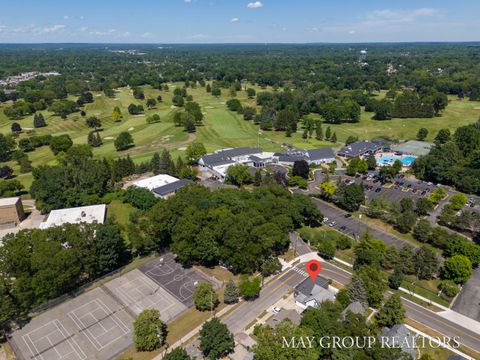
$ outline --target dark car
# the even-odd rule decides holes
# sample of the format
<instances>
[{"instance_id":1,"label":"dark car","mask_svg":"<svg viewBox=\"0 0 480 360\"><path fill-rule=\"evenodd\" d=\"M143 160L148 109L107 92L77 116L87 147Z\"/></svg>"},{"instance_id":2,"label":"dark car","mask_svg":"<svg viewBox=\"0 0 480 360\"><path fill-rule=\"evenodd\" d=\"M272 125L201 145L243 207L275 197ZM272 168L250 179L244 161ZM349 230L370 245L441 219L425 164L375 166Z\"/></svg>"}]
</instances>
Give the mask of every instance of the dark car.
<instances>
[{"instance_id":1,"label":"dark car","mask_svg":"<svg viewBox=\"0 0 480 360\"><path fill-rule=\"evenodd\" d=\"M352 215L351 213L346 213L345 216L345 218L349 218L353 216Z\"/></svg>"},{"instance_id":2,"label":"dark car","mask_svg":"<svg viewBox=\"0 0 480 360\"><path fill-rule=\"evenodd\" d=\"M339 229L339 231L343 231L342 232L346 230L346 226L341 226Z\"/></svg>"},{"instance_id":3,"label":"dark car","mask_svg":"<svg viewBox=\"0 0 480 360\"><path fill-rule=\"evenodd\" d=\"M375 192L378 193L382 190L381 189L380 187L376 189Z\"/></svg>"}]
</instances>

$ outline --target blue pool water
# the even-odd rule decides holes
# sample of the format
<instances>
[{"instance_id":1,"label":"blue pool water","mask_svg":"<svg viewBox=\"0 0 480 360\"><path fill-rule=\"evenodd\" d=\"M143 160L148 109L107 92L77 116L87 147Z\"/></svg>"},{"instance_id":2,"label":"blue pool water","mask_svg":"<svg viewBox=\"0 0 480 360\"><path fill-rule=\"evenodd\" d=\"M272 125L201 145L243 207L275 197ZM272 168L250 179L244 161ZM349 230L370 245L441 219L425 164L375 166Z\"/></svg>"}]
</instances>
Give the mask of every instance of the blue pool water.
<instances>
[{"instance_id":1,"label":"blue pool water","mask_svg":"<svg viewBox=\"0 0 480 360\"><path fill-rule=\"evenodd\" d=\"M410 156L403 157L403 158L391 155L382 155L376 162L380 165L384 165L393 164L397 159L401 161L404 166L411 166L411 165L416 159L416 157Z\"/></svg>"}]
</instances>

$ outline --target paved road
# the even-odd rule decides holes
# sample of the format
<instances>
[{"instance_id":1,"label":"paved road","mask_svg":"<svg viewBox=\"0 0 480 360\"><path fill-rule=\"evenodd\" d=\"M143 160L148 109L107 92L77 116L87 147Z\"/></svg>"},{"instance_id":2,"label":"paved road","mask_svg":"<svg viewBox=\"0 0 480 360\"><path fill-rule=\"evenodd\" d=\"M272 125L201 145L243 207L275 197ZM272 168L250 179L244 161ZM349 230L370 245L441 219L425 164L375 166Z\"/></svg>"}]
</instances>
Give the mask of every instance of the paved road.
<instances>
[{"instance_id":1,"label":"paved road","mask_svg":"<svg viewBox=\"0 0 480 360\"><path fill-rule=\"evenodd\" d=\"M245 303L237 309L223 318L222 320L229 328L234 333L241 331L261 315L264 310L270 311L270 308L287 293L289 289L293 288L306 278L304 270L305 263L303 263L288 271L283 275L270 283L262 290L259 298L254 301ZM460 336L460 342L478 352L480 352L480 335L462 326L446 319L433 312L418 305L408 300L403 299L403 305L405 309L407 317L418 322L443 335L451 337ZM322 276L332 279L341 284L345 285L349 283L351 279L350 273L329 263L323 262Z\"/></svg>"}]
</instances>

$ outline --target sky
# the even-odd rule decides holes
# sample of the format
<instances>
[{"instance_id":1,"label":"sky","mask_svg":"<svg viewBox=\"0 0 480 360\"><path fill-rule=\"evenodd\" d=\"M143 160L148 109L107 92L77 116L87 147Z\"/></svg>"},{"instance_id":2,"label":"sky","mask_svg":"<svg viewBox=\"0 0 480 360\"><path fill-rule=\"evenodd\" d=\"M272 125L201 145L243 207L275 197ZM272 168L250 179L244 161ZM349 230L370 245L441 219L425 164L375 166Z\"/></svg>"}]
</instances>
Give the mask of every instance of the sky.
<instances>
[{"instance_id":1,"label":"sky","mask_svg":"<svg viewBox=\"0 0 480 360\"><path fill-rule=\"evenodd\" d=\"M60 0L2 0L0 15L0 43L163 43L296 43L329 42L334 43L428 41L480 41L480 0L404 0L398 1L382 0L183 0L84 0L80 1Z\"/></svg>"}]
</instances>

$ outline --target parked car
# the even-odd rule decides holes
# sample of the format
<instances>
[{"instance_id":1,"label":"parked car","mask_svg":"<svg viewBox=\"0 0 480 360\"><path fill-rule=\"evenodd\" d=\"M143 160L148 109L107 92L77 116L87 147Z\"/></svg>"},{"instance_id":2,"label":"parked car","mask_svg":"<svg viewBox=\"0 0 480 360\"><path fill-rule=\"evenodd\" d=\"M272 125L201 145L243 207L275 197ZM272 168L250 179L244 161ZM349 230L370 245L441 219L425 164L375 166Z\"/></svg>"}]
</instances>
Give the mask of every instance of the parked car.
<instances>
[{"instance_id":1,"label":"parked car","mask_svg":"<svg viewBox=\"0 0 480 360\"><path fill-rule=\"evenodd\" d=\"M273 308L272 306L272 312L275 314L277 314L282 310L278 307L274 306Z\"/></svg>"},{"instance_id":2,"label":"parked car","mask_svg":"<svg viewBox=\"0 0 480 360\"><path fill-rule=\"evenodd\" d=\"M376 189L375 192L378 193L382 190L381 189L380 187Z\"/></svg>"},{"instance_id":3,"label":"parked car","mask_svg":"<svg viewBox=\"0 0 480 360\"><path fill-rule=\"evenodd\" d=\"M323 220L324 223L327 223L329 219L328 217L324 217Z\"/></svg>"},{"instance_id":4,"label":"parked car","mask_svg":"<svg viewBox=\"0 0 480 360\"><path fill-rule=\"evenodd\" d=\"M338 223L335 221L331 221L333 222L330 222L329 226L332 227L333 227Z\"/></svg>"}]
</instances>

